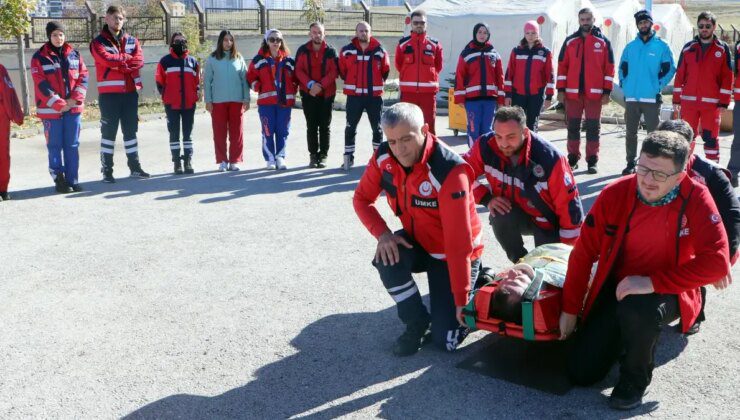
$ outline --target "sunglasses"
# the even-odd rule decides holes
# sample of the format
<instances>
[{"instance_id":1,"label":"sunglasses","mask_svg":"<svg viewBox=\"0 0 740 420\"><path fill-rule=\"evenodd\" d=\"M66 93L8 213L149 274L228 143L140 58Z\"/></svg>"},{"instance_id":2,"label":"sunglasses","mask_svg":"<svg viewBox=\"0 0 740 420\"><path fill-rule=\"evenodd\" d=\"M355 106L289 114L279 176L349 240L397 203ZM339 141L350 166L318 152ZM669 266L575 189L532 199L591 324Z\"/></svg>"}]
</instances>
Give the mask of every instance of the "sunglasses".
<instances>
[{"instance_id":1,"label":"sunglasses","mask_svg":"<svg viewBox=\"0 0 740 420\"><path fill-rule=\"evenodd\" d=\"M271 43L281 43L282 41L282 39L280 38L275 38L271 37L267 40Z\"/></svg>"},{"instance_id":2,"label":"sunglasses","mask_svg":"<svg viewBox=\"0 0 740 420\"><path fill-rule=\"evenodd\" d=\"M699 24L698 27L700 29L712 29L713 25L709 24Z\"/></svg>"}]
</instances>

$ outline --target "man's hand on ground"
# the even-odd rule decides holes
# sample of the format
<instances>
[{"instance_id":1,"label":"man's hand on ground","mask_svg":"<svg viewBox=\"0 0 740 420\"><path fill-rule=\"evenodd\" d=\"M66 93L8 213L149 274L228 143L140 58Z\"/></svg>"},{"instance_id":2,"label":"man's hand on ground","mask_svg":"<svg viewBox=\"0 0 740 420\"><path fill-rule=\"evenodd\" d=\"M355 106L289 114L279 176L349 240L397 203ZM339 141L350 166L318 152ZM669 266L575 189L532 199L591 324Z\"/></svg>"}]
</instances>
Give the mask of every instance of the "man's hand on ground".
<instances>
[{"instance_id":1,"label":"man's hand on ground","mask_svg":"<svg viewBox=\"0 0 740 420\"><path fill-rule=\"evenodd\" d=\"M398 248L399 243L400 244L410 249L414 247L403 237L387 231L386 233L382 234L378 240L375 258L375 262L378 263L382 262L384 266L394 265L400 261L400 254Z\"/></svg>"}]
</instances>

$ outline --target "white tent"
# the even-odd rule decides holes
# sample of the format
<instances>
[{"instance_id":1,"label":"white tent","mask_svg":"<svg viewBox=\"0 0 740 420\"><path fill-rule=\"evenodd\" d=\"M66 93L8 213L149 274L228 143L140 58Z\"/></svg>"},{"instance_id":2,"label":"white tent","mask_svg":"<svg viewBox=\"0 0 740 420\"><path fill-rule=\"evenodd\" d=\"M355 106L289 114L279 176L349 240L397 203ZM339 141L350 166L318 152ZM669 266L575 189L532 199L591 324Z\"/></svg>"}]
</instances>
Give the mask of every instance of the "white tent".
<instances>
[{"instance_id":1,"label":"white tent","mask_svg":"<svg viewBox=\"0 0 740 420\"><path fill-rule=\"evenodd\" d=\"M638 11L644 8L637 0L592 0L592 2L599 11L603 17L604 21L602 28L603 33L610 40L614 54L615 64L618 64L625 46L635 38L638 32L634 18L634 14Z\"/></svg>"},{"instance_id":2,"label":"white tent","mask_svg":"<svg viewBox=\"0 0 740 420\"><path fill-rule=\"evenodd\" d=\"M681 6L677 4L657 4L653 6L654 27L658 35L669 44L673 53L676 63L684 45L692 39L693 35L693 25Z\"/></svg>"},{"instance_id":3,"label":"white tent","mask_svg":"<svg viewBox=\"0 0 740 420\"><path fill-rule=\"evenodd\" d=\"M440 40L444 53L444 65L439 83L445 88L450 84L446 81L454 74L460 52L472 39L472 31L475 24L481 22L488 24L492 31L491 42L503 58L505 69L511 49L523 39L523 27L525 22L531 20L539 20L541 29L541 35L545 45L553 51L555 62L565 38L579 28L577 11L586 6L593 9L597 26L601 26L602 19L598 9L593 6L589 0L428 0L418 6L427 12L427 30L430 35Z\"/></svg>"}]
</instances>

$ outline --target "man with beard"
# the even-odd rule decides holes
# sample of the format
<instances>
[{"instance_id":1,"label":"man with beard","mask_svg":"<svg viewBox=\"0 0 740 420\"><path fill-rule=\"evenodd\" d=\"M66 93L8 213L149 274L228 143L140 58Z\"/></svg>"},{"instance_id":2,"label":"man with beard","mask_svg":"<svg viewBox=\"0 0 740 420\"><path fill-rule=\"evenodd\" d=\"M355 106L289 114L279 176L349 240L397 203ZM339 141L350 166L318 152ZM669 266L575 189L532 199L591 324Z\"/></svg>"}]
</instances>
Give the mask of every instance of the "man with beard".
<instances>
[{"instance_id":1,"label":"man with beard","mask_svg":"<svg viewBox=\"0 0 740 420\"><path fill-rule=\"evenodd\" d=\"M698 15L698 25L699 35L685 45L679 57L674 85L673 103L676 110L681 113L681 118L690 124L695 134L699 133L699 124L702 128L701 136L704 141L704 150L706 158L719 163L719 144L718 140L720 124L721 109L729 106L732 90L732 56L729 46L715 36L716 18L713 13L706 11Z\"/></svg>"},{"instance_id":2,"label":"man with beard","mask_svg":"<svg viewBox=\"0 0 740 420\"><path fill-rule=\"evenodd\" d=\"M473 183L473 192L476 203L487 206L490 212L490 221L496 238L512 262L516 262L528 253L523 244L523 235L534 235L535 246L550 243L563 243L572 245L578 237L584 214L575 179L565 157L549 142L526 127L526 115L521 107L500 107L494 118L494 131L481 136L463 157L472 167L476 178L484 174L489 186Z\"/></svg>"},{"instance_id":3,"label":"man with beard","mask_svg":"<svg viewBox=\"0 0 740 420\"><path fill-rule=\"evenodd\" d=\"M672 53L667 43L655 34L652 28L653 19L649 10L640 10L634 15L639 32L638 36L625 47L619 65L619 75L620 85L623 89L626 103L625 111L626 129L626 151L627 165L621 174L626 175L634 173L635 169L637 149L637 132L639 123L642 115L648 133L654 131L659 121L660 108L662 101L661 91L671 80L675 72L675 68Z\"/></svg>"},{"instance_id":4,"label":"man with beard","mask_svg":"<svg viewBox=\"0 0 740 420\"><path fill-rule=\"evenodd\" d=\"M442 47L438 40L428 36L426 32L427 16L424 10L417 9L410 14L411 34L400 39L396 49L395 66L399 73L400 101L412 103L420 107L424 114L425 123L429 125L430 132L435 135L436 101L436 95L439 90L439 74L443 68Z\"/></svg>"},{"instance_id":5,"label":"man with beard","mask_svg":"<svg viewBox=\"0 0 740 420\"><path fill-rule=\"evenodd\" d=\"M568 161L572 169L577 169L580 158L580 132L582 116L585 112L586 144L586 160L589 174L595 174L599 171L597 166L599 149L601 107L609 103L609 96L613 87L614 65L613 51L609 41L594 24L593 11L587 7L578 12L580 27L578 31L567 37L560 51L557 76L558 101L565 104L568 127L567 141Z\"/></svg>"},{"instance_id":6,"label":"man with beard","mask_svg":"<svg viewBox=\"0 0 740 420\"><path fill-rule=\"evenodd\" d=\"M330 127L332 115L332 108L336 91L336 79L338 75L338 58L336 50L325 42L325 30L323 24L319 22L315 22L310 25L309 41L298 49L296 55L296 76L299 82L301 93L303 111L307 122L307 140L310 157L309 168L325 168L330 142Z\"/></svg>"},{"instance_id":7,"label":"man with beard","mask_svg":"<svg viewBox=\"0 0 740 420\"><path fill-rule=\"evenodd\" d=\"M375 151L380 145L383 138L383 132L380 125L381 114L383 103L382 96L384 85L390 70L390 63L388 54L379 42L371 36L371 26L365 21L356 24L356 37L348 44L341 49L339 61L339 73L344 82L343 93L347 95L346 112L347 123L345 130L345 149L342 169L348 172L354 164L355 140L358 124L362 116L363 112L367 112L372 131L372 144Z\"/></svg>"}]
</instances>

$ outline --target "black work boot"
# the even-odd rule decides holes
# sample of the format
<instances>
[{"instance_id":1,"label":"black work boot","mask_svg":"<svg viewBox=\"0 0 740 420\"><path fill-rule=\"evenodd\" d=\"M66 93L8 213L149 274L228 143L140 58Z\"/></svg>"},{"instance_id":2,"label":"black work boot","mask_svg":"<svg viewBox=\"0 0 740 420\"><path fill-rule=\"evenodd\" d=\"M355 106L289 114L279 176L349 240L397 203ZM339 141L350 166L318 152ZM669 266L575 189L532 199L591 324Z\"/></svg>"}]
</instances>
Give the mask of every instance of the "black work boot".
<instances>
[{"instance_id":1,"label":"black work boot","mask_svg":"<svg viewBox=\"0 0 740 420\"><path fill-rule=\"evenodd\" d=\"M627 175L634 174L635 172L635 167L636 165L634 161L630 161L632 162L628 162L624 170L623 168L622 175L626 176Z\"/></svg>"},{"instance_id":2,"label":"black work boot","mask_svg":"<svg viewBox=\"0 0 740 420\"><path fill-rule=\"evenodd\" d=\"M396 341L393 347L393 354L397 356L409 356L417 353L422 346L429 340L431 333L429 329L430 325L427 321L426 323L414 324L408 324L404 332Z\"/></svg>"},{"instance_id":3,"label":"black work boot","mask_svg":"<svg viewBox=\"0 0 740 420\"><path fill-rule=\"evenodd\" d=\"M596 156L592 156L588 158L587 159L587 172L590 174L597 174L598 172L598 167L597 165L598 159Z\"/></svg>"},{"instance_id":4,"label":"black work boot","mask_svg":"<svg viewBox=\"0 0 740 420\"><path fill-rule=\"evenodd\" d=\"M56 192L61 193L68 193L72 191L72 190L66 181L63 173L57 173L55 179L55 188Z\"/></svg>"},{"instance_id":5,"label":"black work boot","mask_svg":"<svg viewBox=\"0 0 740 420\"><path fill-rule=\"evenodd\" d=\"M131 172L130 176L133 178L150 178L150 174L146 172L142 169L140 164L138 160L130 160L128 164Z\"/></svg>"},{"instance_id":6,"label":"black work boot","mask_svg":"<svg viewBox=\"0 0 740 420\"><path fill-rule=\"evenodd\" d=\"M173 158L174 169L173 170L174 174L179 175L183 174L183 171L182 162L179 156L178 158Z\"/></svg>"},{"instance_id":7,"label":"black work boot","mask_svg":"<svg viewBox=\"0 0 740 420\"><path fill-rule=\"evenodd\" d=\"M327 157L323 155L319 155L319 156L316 168L326 168L327 166Z\"/></svg>"},{"instance_id":8,"label":"black work boot","mask_svg":"<svg viewBox=\"0 0 740 420\"><path fill-rule=\"evenodd\" d=\"M574 170L578 169L578 164L579 158L577 155L573 154L568 154L568 163L572 170Z\"/></svg>"},{"instance_id":9,"label":"black work boot","mask_svg":"<svg viewBox=\"0 0 740 420\"><path fill-rule=\"evenodd\" d=\"M184 173L187 174L194 174L194 170L191 163L192 159L191 156L183 156L184 169Z\"/></svg>"},{"instance_id":10,"label":"black work boot","mask_svg":"<svg viewBox=\"0 0 740 420\"><path fill-rule=\"evenodd\" d=\"M101 172L103 173L103 180L101 180L105 183L115 183L116 181L114 177L113 176L113 169L111 168L101 168Z\"/></svg>"},{"instance_id":11,"label":"black work boot","mask_svg":"<svg viewBox=\"0 0 740 420\"><path fill-rule=\"evenodd\" d=\"M318 155L311 154L310 157L309 168L317 168L319 159L318 156Z\"/></svg>"},{"instance_id":12,"label":"black work boot","mask_svg":"<svg viewBox=\"0 0 740 420\"><path fill-rule=\"evenodd\" d=\"M622 378L621 377L617 384L614 388L609 399L609 406L614 409L623 410L630 410L639 406L642 404L642 399L645 394L646 389L635 385L628 381Z\"/></svg>"}]
</instances>

